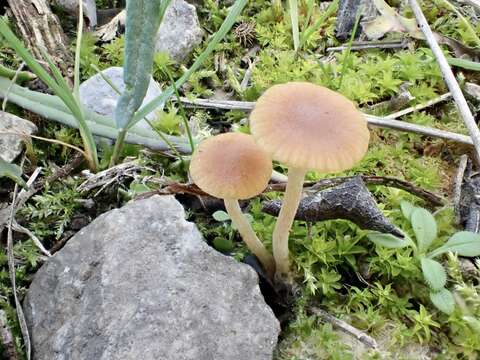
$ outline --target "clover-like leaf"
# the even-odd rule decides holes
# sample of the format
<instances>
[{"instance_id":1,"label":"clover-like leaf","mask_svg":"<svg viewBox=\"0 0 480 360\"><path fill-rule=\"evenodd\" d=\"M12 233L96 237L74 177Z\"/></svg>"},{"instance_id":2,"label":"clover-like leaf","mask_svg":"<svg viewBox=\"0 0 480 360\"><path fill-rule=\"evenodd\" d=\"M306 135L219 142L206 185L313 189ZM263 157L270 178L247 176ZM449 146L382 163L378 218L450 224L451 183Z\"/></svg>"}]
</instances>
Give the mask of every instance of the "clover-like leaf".
<instances>
[{"instance_id":1,"label":"clover-like leaf","mask_svg":"<svg viewBox=\"0 0 480 360\"><path fill-rule=\"evenodd\" d=\"M437 236L437 225L435 220L433 216L430 212L425 209L421 208L415 208L411 215L411 219L412 227L414 231L416 238L418 247L421 253L427 251L430 246Z\"/></svg>"},{"instance_id":2,"label":"clover-like leaf","mask_svg":"<svg viewBox=\"0 0 480 360\"><path fill-rule=\"evenodd\" d=\"M230 216L227 212L220 210L213 212L212 216L216 221L223 222L231 220Z\"/></svg>"},{"instance_id":3,"label":"clover-like leaf","mask_svg":"<svg viewBox=\"0 0 480 360\"><path fill-rule=\"evenodd\" d=\"M3 177L7 177L16 182L23 187L27 187L27 185L23 179L21 178L22 174L22 169L17 165L9 163L6 161L1 157L0 158L0 178Z\"/></svg>"},{"instance_id":4,"label":"clover-like leaf","mask_svg":"<svg viewBox=\"0 0 480 360\"><path fill-rule=\"evenodd\" d=\"M408 220L410 221L411 217L411 215L416 208L414 205L407 201L401 201L400 205L402 212L403 216Z\"/></svg>"},{"instance_id":5,"label":"clover-like leaf","mask_svg":"<svg viewBox=\"0 0 480 360\"><path fill-rule=\"evenodd\" d=\"M462 231L457 233L450 237L448 241L443 245L430 253L428 256L432 258L447 252L455 252L462 256L471 257L480 255L480 234L475 233L466 231Z\"/></svg>"},{"instance_id":6,"label":"clover-like leaf","mask_svg":"<svg viewBox=\"0 0 480 360\"><path fill-rule=\"evenodd\" d=\"M438 291L430 291L430 298L435 307L446 314L450 314L454 311L455 307L455 302L454 298L452 294L448 289L443 288Z\"/></svg>"},{"instance_id":7,"label":"clover-like leaf","mask_svg":"<svg viewBox=\"0 0 480 360\"><path fill-rule=\"evenodd\" d=\"M447 278L445 270L442 265L438 262L434 260L425 257L421 257L421 265L423 274L425 281L430 288L436 291L440 290L445 286Z\"/></svg>"},{"instance_id":8,"label":"clover-like leaf","mask_svg":"<svg viewBox=\"0 0 480 360\"><path fill-rule=\"evenodd\" d=\"M408 242L404 239L402 239L393 235L384 233L379 233L373 232L368 234L368 238L377 245L382 246L388 248L402 248L408 246Z\"/></svg>"}]
</instances>

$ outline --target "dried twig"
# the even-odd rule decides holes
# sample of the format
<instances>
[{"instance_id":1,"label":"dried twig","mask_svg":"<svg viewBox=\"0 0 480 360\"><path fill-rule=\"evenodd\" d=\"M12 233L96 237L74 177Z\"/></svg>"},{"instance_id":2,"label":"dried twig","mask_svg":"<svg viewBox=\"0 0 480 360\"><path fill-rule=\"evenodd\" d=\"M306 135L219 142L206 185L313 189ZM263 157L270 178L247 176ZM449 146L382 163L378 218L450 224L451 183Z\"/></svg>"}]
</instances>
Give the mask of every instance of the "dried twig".
<instances>
[{"instance_id":1,"label":"dried twig","mask_svg":"<svg viewBox=\"0 0 480 360\"><path fill-rule=\"evenodd\" d=\"M451 97L451 93L449 92L426 102L425 103L416 105L396 112L383 117L385 119L395 119L407 114L417 111L421 110L434 105L438 103L446 100Z\"/></svg>"},{"instance_id":2,"label":"dried twig","mask_svg":"<svg viewBox=\"0 0 480 360\"><path fill-rule=\"evenodd\" d=\"M258 60L258 58L254 58L253 61L249 59L248 62L249 64L247 70L246 70L243 78L240 85L240 88L244 91L247 89L250 79L256 64Z\"/></svg>"},{"instance_id":3,"label":"dried twig","mask_svg":"<svg viewBox=\"0 0 480 360\"><path fill-rule=\"evenodd\" d=\"M405 38L404 40L382 41L365 41L353 42L350 50L356 50L377 49L392 49L403 48L407 47L408 43ZM343 51L347 49L349 45L342 45L340 46L327 48L326 51L329 52Z\"/></svg>"},{"instance_id":4,"label":"dried twig","mask_svg":"<svg viewBox=\"0 0 480 360\"><path fill-rule=\"evenodd\" d=\"M472 139L469 136L419 125L408 123L401 121L374 116L366 114L365 116L370 126L415 133L427 136L436 137L469 145L473 145ZM232 101L208 99L198 99L192 100L185 98L181 98L182 103L190 107L213 108L227 110L238 110L248 112L252 110L255 104L254 102Z\"/></svg>"},{"instance_id":5,"label":"dried twig","mask_svg":"<svg viewBox=\"0 0 480 360\"><path fill-rule=\"evenodd\" d=\"M473 145L473 142L470 136L451 132L428 127L391 119L386 119L369 115L366 115L368 122L370 126L378 127L382 128L414 133L432 137L434 137L452 141L468 145Z\"/></svg>"},{"instance_id":6,"label":"dried twig","mask_svg":"<svg viewBox=\"0 0 480 360\"><path fill-rule=\"evenodd\" d=\"M468 130L477 154L477 158L480 158L480 131L477 125L463 94L457 81L434 35L431 30L427 21L417 1L415 0L410 0L410 4L418 24L424 35L433 53L436 58L446 83L457 105L460 114Z\"/></svg>"},{"instance_id":7,"label":"dried twig","mask_svg":"<svg viewBox=\"0 0 480 360\"><path fill-rule=\"evenodd\" d=\"M377 203L360 176L355 176L337 186L322 190L309 195L301 199L295 215L295 219L315 223L320 221L340 219L348 220L354 223L360 228L386 233L402 238L404 237L403 233L389 221L378 207ZM272 200L270 201L264 201L262 205L262 211L273 216L278 216L283 202L279 200Z\"/></svg>"},{"instance_id":8,"label":"dried twig","mask_svg":"<svg viewBox=\"0 0 480 360\"><path fill-rule=\"evenodd\" d=\"M12 225L12 229L17 232L19 232L25 234L32 239L32 240L42 253L48 257L50 257L51 253L47 250L45 248L38 237L29 230L26 228L17 223L15 219L13 219Z\"/></svg>"},{"instance_id":9,"label":"dried twig","mask_svg":"<svg viewBox=\"0 0 480 360\"><path fill-rule=\"evenodd\" d=\"M84 160L83 155L79 153L75 153L72 158L68 163L63 166L59 168L52 174L46 178L44 178L33 184L26 190L22 190L19 195L17 200L16 207L18 209L24 205L28 199L41 190L42 190L47 183L51 183L67 176L74 170L79 167Z\"/></svg>"},{"instance_id":10,"label":"dried twig","mask_svg":"<svg viewBox=\"0 0 480 360\"><path fill-rule=\"evenodd\" d=\"M18 189L18 184L15 184L12 202L10 209L10 214L9 221L7 225L7 252L9 272L10 279L11 281L17 315L19 322L21 331L24 341L27 360L30 360L31 356L31 346L28 328L27 327L22 307L17 295L15 262L13 250L13 240L12 229L14 218L16 206L15 206Z\"/></svg>"},{"instance_id":11,"label":"dried twig","mask_svg":"<svg viewBox=\"0 0 480 360\"><path fill-rule=\"evenodd\" d=\"M423 199L425 201L434 206L440 206L444 205L444 200L439 196L431 192L416 186L406 181L394 178L389 177L375 176L371 176L363 175L362 180L368 185L381 185L401 189L415 195L416 196ZM315 184L311 189L320 189L322 180ZM350 177L347 177L342 179L345 181Z\"/></svg>"},{"instance_id":12,"label":"dried twig","mask_svg":"<svg viewBox=\"0 0 480 360\"><path fill-rule=\"evenodd\" d=\"M378 345L375 339L374 339L365 333L342 320L335 317L323 310L319 308L315 307L310 307L309 310L313 314L318 316L335 327L358 340L369 348L376 350L378 350Z\"/></svg>"},{"instance_id":13,"label":"dried twig","mask_svg":"<svg viewBox=\"0 0 480 360\"><path fill-rule=\"evenodd\" d=\"M86 155L85 151L84 151L78 147L59 140L46 138L44 137L34 135L20 132L8 131L0 131L0 135L15 135L21 137L25 139L31 138L41 140L47 142L58 144L72 149L80 153L84 156L86 156Z\"/></svg>"},{"instance_id":14,"label":"dried twig","mask_svg":"<svg viewBox=\"0 0 480 360\"><path fill-rule=\"evenodd\" d=\"M404 180L389 177L375 176L362 175L361 178L366 185L381 185L401 189L417 196L433 206L444 206L444 200L439 196L431 192L416 186ZM307 191L319 191L330 187L337 186L356 177L354 176L350 176L348 177L340 177L323 179L313 183L306 183ZM269 186L268 190L273 191L284 191L287 183L280 183L278 184L273 184Z\"/></svg>"},{"instance_id":15,"label":"dried twig","mask_svg":"<svg viewBox=\"0 0 480 360\"><path fill-rule=\"evenodd\" d=\"M439 196L433 193L418 187L406 181L394 178L375 176L368 176L364 175L360 178L368 185L382 185L401 189L417 196L433 206L440 206L444 205L443 199ZM200 196L210 196L199 188L194 184L186 184L171 182L161 189L156 191L148 192L140 194L137 199L149 197L156 194L162 195L185 194ZM355 177L352 176L348 177L341 177L324 179L317 182L304 182L305 191L313 192L340 185L347 181L351 180ZM264 192L278 191L280 192L285 191L286 183L282 182L269 185Z\"/></svg>"},{"instance_id":16,"label":"dried twig","mask_svg":"<svg viewBox=\"0 0 480 360\"><path fill-rule=\"evenodd\" d=\"M139 165L138 161L128 161L107 169L89 177L89 178L77 187L77 190L81 192L94 190L92 189L96 188L100 188L94 196L96 196L100 193L107 187L114 183L119 182L123 178L134 178L140 171L145 170L152 170L144 166Z\"/></svg>"},{"instance_id":17,"label":"dried twig","mask_svg":"<svg viewBox=\"0 0 480 360\"><path fill-rule=\"evenodd\" d=\"M468 161L468 155L465 154L460 157L459 165L454 179L453 186L453 201L455 213L455 222L458 226L461 221L460 208L461 192L463 181L464 176Z\"/></svg>"},{"instance_id":18,"label":"dried twig","mask_svg":"<svg viewBox=\"0 0 480 360\"><path fill-rule=\"evenodd\" d=\"M5 312L2 310L0 310L0 344L3 346L4 352L2 355L4 355L6 360L15 360L19 359L16 349L15 345L15 341L13 336L8 326Z\"/></svg>"}]
</instances>

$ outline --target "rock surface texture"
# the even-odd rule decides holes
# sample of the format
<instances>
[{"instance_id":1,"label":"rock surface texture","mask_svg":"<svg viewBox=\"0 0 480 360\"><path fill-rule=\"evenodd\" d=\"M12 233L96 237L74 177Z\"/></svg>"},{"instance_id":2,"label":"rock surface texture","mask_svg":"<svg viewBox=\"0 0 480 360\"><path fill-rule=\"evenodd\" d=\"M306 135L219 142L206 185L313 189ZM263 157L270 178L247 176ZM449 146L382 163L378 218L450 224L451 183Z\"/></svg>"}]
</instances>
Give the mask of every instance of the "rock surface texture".
<instances>
[{"instance_id":1,"label":"rock surface texture","mask_svg":"<svg viewBox=\"0 0 480 360\"><path fill-rule=\"evenodd\" d=\"M183 207L171 196L155 196L148 199L136 201L102 215L78 233L38 271L27 294L24 307L32 340L34 359L39 360L126 360L130 359L155 360L220 360L271 359L279 331L279 325L271 310L265 303L257 285L257 276L251 268L217 252L207 245L194 225L185 220Z\"/></svg>"},{"instance_id":2,"label":"rock surface texture","mask_svg":"<svg viewBox=\"0 0 480 360\"><path fill-rule=\"evenodd\" d=\"M23 147L22 140L23 142L22 136L14 134L5 134L2 132L12 132L30 135L37 131L37 127L32 123L15 115L0 111L0 155L6 162L12 162L20 153Z\"/></svg>"},{"instance_id":3,"label":"rock surface texture","mask_svg":"<svg viewBox=\"0 0 480 360\"><path fill-rule=\"evenodd\" d=\"M155 49L159 52L167 52L173 60L180 62L186 58L195 47L201 43L203 34L203 30L201 29L197 15L195 6L190 4L183 0L173 0L166 11L158 32Z\"/></svg>"},{"instance_id":4,"label":"rock surface texture","mask_svg":"<svg viewBox=\"0 0 480 360\"><path fill-rule=\"evenodd\" d=\"M83 0L83 9L84 15L89 21L88 25L91 27L95 27L97 24L97 13L96 4L95 0ZM67 12L71 14L78 15L79 11L79 0L53 0L53 4L61 7Z\"/></svg>"},{"instance_id":5,"label":"rock surface texture","mask_svg":"<svg viewBox=\"0 0 480 360\"><path fill-rule=\"evenodd\" d=\"M118 93L108 84L100 74L96 74L84 82L80 85L80 98L85 107L99 114L107 116L113 120L115 108L119 97ZM111 81L120 92L124 91L125 87L123 79L123 67L111 67L102 71L102 74L111 80ZM152 77L144 100L142 106L149 102L161 94L162 91L159 85ZM136 126L147 130L151 130L150 126L145 121L141 121L134 126ZM151 120L156 120L156 114L153 112L146 117ZM115 126L112 122L114 128Z\"/></svg>"}]
</instances>

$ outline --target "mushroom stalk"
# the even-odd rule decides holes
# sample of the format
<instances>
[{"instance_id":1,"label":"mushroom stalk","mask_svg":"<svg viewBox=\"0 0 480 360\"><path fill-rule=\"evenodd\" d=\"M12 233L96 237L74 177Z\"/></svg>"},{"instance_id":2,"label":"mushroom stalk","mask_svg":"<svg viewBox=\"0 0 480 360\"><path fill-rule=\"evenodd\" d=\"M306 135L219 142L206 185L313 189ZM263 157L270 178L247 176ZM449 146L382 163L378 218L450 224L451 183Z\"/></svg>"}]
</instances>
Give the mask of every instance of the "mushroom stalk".
<instances>
[{"instance_id":1,"label":"mushroom stalk","mask_svg":"<svg viewBox=\"0 0 480 360\"><path fill-rule=\"evenodd\" d=\"M260 261L269 277L272 278L275 271L275 263L273 258L256 235L247 219L242 212L237 199L224 199L225 207L233 223L236 227L245 243L249 249Z\"/></svg>"},{"instance_id":2,"label":"mushroom stalk","mask_svg":"<svg viewBox=\"0 0 480 360\"><path fill-rule=\"evenodd\" d=\"M289 167L288 180L282 206L278 216L273 235L273 254L275 261L277 274L281 277L283 277L289 273L289 248L288 246L289 232L292 226L301 197L305 175L307 170L303 168Z\"/></svg>"}]
</instances>

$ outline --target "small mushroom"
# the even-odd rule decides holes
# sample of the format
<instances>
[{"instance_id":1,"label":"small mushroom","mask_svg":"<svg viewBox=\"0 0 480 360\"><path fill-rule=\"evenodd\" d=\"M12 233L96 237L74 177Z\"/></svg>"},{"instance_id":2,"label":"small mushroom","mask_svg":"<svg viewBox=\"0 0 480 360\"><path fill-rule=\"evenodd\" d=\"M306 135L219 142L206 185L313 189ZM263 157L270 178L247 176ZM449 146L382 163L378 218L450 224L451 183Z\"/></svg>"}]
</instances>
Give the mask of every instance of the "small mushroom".
<instances>
[{"instance_id":1,"label":"small mushroom","mask_svg":"<svg viewBox=\"0 0 480 360\"><path fill-rule=\"evenodd\" d=\"M265 151L257 145L252 136L240 133L226 133L209 138L201 143L193 154L190 165L190 173L195 184L208 194L224 200L225 207L232 220L250 251L258 258L268 275L272 277L275 271L274 259L255 234L249 222L242 212L238 202L239 199L249 199L259 194L265 189L272 174L272 166L271 159Z\"/></svg>"},{"instance_id":2,"label":"small mushroom","mask_svg":"<svg viewBox=\"0 0 480 360\"><path fill-rule=\"evenodd\" d=\"M275 260L277 273L281 278L289 274L288 236L300 201L305 174L310 169L325 173L339 172L350 168L364 156L368 148L369 134L366 120L350 100L339 94L324 87L304 82L291 82L286 84L276 85L267 90L257 101L256 105L250 116L250 125L251 131L258 144L270 154L272 158L288 166L288 181L283 203L273 234L273 253Z\"/></svg>"}]
</instances>

